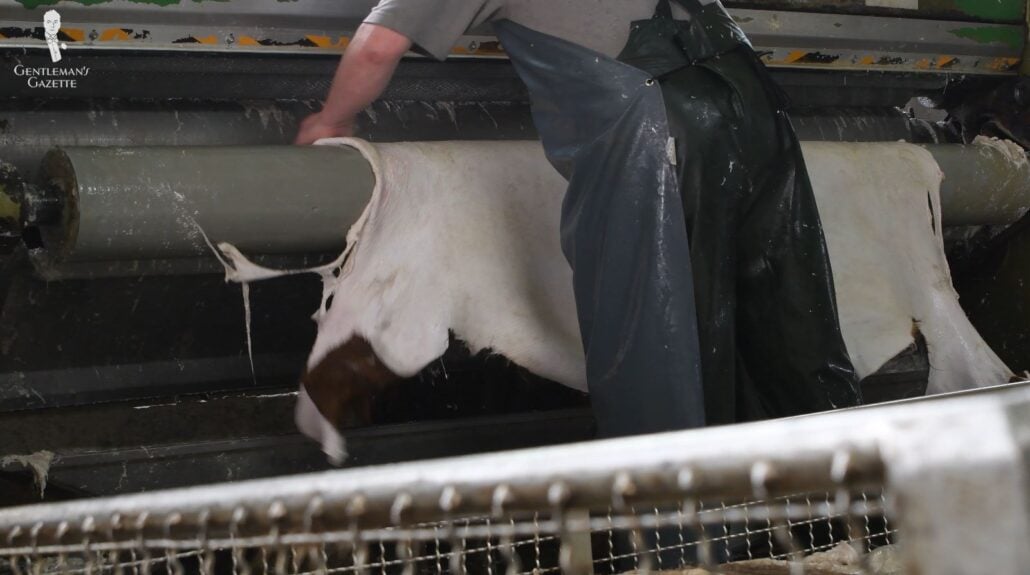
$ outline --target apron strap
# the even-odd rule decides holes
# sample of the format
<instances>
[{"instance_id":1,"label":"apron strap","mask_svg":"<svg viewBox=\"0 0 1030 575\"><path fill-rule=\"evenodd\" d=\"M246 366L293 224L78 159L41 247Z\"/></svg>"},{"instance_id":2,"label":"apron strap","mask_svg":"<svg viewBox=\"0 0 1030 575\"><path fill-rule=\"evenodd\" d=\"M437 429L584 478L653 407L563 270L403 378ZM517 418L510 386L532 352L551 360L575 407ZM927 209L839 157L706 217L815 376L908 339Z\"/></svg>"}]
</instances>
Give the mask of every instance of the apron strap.
<instances>
[{"instance_id":1,"label":"apron strap","mask_svg":"<svg viewBox=\"0 0 1030 575\"><path fill-rule=\"evenodd\" d=\"M674 0L689 13L693 15L699 13L704 7L699 0Z\"/></svg>"},{"instance_id":2,"label":"apron strap","mask_svg":"<svg viewBox=\"0 0 1030 575\"><path fill-rule=\"evenodd\" d=\"M768 69L753 50L747 49L748 58L752 61L752 66L755 72L761 79L774 106L779 111L785 111L791 107L791 101L789 96L779 83L775 81ZM692 15L697 15L704 7L699 0L673 0ZM676 40L688 55L687 43L681 32L677 34ZM666 4L668 9L669 0L661 0L659 5Z\"/></svg>"},{"instance_id":3,"label":"apron strap","mask_svg":"<svg viewBox=\"0 0 1030 575\"><path fill-rule=\"evenodd\" d=\"M672 19L673 17L670 2L670 0L659 0L658 4L657 4L653 18L658 19Z\"/></svg>"},{"instance_id":4,"label":"apron strap","mask_svg":"<svg viewBox=\"0 0 1030 575\"><path fill-rule=\"evenodd\" d=\"M653 16L653 20L664 20L670 23L675 23L670 0L659 0L656 6L655 12ZM673 36L673 40L685 56L690 54L687 41L683 36L683 31L677 28ZM655 78L660 81L680 68L659 75ZM678 3L682 0L676 0Z\"/></svg>"}]
</instances>

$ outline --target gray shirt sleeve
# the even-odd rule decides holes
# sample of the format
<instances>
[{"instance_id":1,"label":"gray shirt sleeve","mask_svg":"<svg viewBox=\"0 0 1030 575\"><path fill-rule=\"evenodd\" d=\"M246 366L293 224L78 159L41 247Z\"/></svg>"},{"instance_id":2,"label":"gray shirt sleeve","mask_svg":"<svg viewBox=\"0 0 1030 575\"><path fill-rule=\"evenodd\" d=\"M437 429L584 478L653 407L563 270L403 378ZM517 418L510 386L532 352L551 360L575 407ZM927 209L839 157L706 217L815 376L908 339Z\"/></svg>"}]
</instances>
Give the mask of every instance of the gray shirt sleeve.
<instances>
[{"instance_id":1,"label":"gray shirt sleeve","mask_svg":"<svg viewBox=\"0 0 1030 575\"><path fill-rule=\"evenodd\" d=\"M364 21L389 28L411 39L414 44L432 56L443 61L448 55L458 39L470 29L491 21L505 17L502 10L505 0L381 0Z\"/></svg>"}]
</instances>

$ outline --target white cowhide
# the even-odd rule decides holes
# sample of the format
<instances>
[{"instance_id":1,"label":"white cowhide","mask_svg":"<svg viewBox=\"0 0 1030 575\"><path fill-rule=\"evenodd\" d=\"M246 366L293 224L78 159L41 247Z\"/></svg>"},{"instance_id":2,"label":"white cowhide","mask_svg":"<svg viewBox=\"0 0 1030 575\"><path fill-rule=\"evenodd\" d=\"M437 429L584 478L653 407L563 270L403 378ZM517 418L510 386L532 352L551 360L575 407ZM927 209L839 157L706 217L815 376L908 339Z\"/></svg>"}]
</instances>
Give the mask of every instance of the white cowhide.
<instances>
[{"instance_id":1,"label":"white cowhide","mask_svg":"<svg viewBox=\"0 0 1030 575\"><path fill-rule=\"evenodd\" d=\"M559 213L566 182L550 167L538 142L455 142L372 144L357 139L332 139L320 144L356 147L369 160L376 175L375 191L364 213L348 234L348 249L336 263L317 270L325 280L325 297L316 317L319 332L307 366L313 369L329 352L357 335L367 340L383 363L399 376L411 376L445 353L451 331L475 352L488 348L533 372L576 389L585 390L584 358L576 318L570 269L559 248ZM836 284L842 332L860 378L871 374L913 343L916 330L926 338L931 366L930 394L1007 382L1010 372L974 329L959 306L943 251L939 193L942 173L928 151L902 143L861 144L804 143L804 150L825 230ZM297 411L298 424L305 433L320 441L332 459L343 458L343 441L335 427L324 420L302 388ZM230 246L222 245L231 280L245 282L285 273L256 267ZM332 305L326 310L325 299L332 295Z\"/></svg>"}]
</instances>

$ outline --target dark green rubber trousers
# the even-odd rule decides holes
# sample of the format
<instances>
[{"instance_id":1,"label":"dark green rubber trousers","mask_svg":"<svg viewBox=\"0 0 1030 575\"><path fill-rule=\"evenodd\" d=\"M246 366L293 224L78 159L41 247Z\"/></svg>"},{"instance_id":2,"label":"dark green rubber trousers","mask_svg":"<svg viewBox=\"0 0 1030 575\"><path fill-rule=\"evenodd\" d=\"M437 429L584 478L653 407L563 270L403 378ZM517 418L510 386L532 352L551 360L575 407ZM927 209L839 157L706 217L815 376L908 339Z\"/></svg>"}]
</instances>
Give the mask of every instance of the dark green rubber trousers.
<instances>
[{"instance_id":1,"label":"dark green rubber trousers","mask_svg":"<svg viewBox=\"0 0 1030 575\"><path fill-rule=\"evenodd\" d=\"M711 425L821 411L861 403L858 382L840 332L833 279L820 219L801 149L786 112L787 99L719 4L700 5L696 0L678 0L692 16L691 22L673 21L667 2L661 2L653 20L634 23L631 38L619 59L650 72L661 84L671 136L676 140L676 162L692 260L707 423Z\"/></svg>"}]
</instances>

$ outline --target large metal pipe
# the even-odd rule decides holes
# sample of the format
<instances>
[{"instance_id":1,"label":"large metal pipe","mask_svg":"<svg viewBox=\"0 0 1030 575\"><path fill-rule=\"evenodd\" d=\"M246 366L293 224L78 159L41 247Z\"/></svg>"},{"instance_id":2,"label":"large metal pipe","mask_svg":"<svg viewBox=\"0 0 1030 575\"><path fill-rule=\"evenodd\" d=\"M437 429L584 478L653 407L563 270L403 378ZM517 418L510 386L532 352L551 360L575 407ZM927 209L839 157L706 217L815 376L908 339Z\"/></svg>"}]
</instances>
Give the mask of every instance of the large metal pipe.
<instances>
[{"instance_id":1,"label":"large metal pipe","mask_svg":"<svg viewBox=\"0 0 1030 575\"><path fill-rule=\"evenodd\" d=\"M257 254L303 254L342 250L345 233L370 199L374 178L371 168L358 151L344 147L267 147L228 147L68 148L52 150L45 158L39 175L46 195L55 195L63 207L58 218L35 223L43 243L36 264L49 267L86 262L137 260L169 260L210 256L203 234L215 240L231 242L246 252Z\"/></svg>"},{"instance_id":2,"label":"large metal pipe","mask_svg":"<svg viewBox=\"0 0 1030 575\"><path fill-rule=\"evenodd\" d=\"M27 176L34 175L46 153L56 147L87 146L183 146L276 145L289 143L296 133L300 120L317 108L314 104L297 101L289 102L259 101L245 102L168 100L136 101L84 100L33 100L29 101L7 101L0 113L0 158Z\"/></svg>"},{"instance_id":3,"label":"large metal pipe","mask_svg":"<svg viewBox=\"0 0 1030 575\"><path fill-rule=\"evenodd\" d=\"M29 223L39 230L43 250L37 250L36 263L41 272L52 277L83 275L77 271L85 263L134 261L193 262L159 269L133 266L131 272L191 273L217 271L218 266L196 267L199 258L213 263L200 229L214 240L231 242L249 254L278 255L335 252L343 247L345 232L361 213L370 198L375 178L363 155L348 147L280 147L221 147L65 148L51 151L43 161L40 183L47 210L36 210L36 214L54 214L53 200L60 204L59 217ZM1030 166L1020 150L999 145L926 145L946 175L941 193L944 225L1005 224L1018 220L1030 206Z\"/></svg>"},{"instance_id":4,"label":"large metal pipe","mask_svg":"<svg viewBox=\"0 0 1030 575\"><path fill-rule=\"evenodd\" d=\"M790 118L798 138L804 141L874 142L881 141L913 141L913 123L904 113L896 108L884 107L850 107L846 108L823 108L793 109L790 113Z\"/></svg>"},{"instance_id":5,"label":"large metal pipe","mask_svg":"<svg viewBox=\"0 0 1030 575\"><path fill-rule=\"evenodd\" d=\"M945 174L941 189L941 207L943 226L991 225L1004 225L1014 223L1024 215L1030 207L1030 165L1024 152L1015 144L996 142L992 143L967 145L937 144L923 146L932 154Z\"/></svg>"},{"instance_id":6,"label":"large metal pipe","mask_svg":"<svg viewBox=\"0 0 1030 575\"><path fill-rule=\"evenodd\" d=\"M258 146L291 144L301 120L321 106L315 101L128 100L49 100L6 101L0 108L0 160L27 177L34 176L45 154L55 147ZM503 72L459 63L459 70L430 78L428 69L408 65L389 87L388 98L372 103L357 119L356 134L371 141L532 139L537 137L525 96L511 92L515 79L504 76ZM867 125L866 116L886 114L881 109L863 113L847 125ZM285 82L271 77L267 82ZM264 67L261 74L270 74Z\"/></svg>"}]
</instances>

